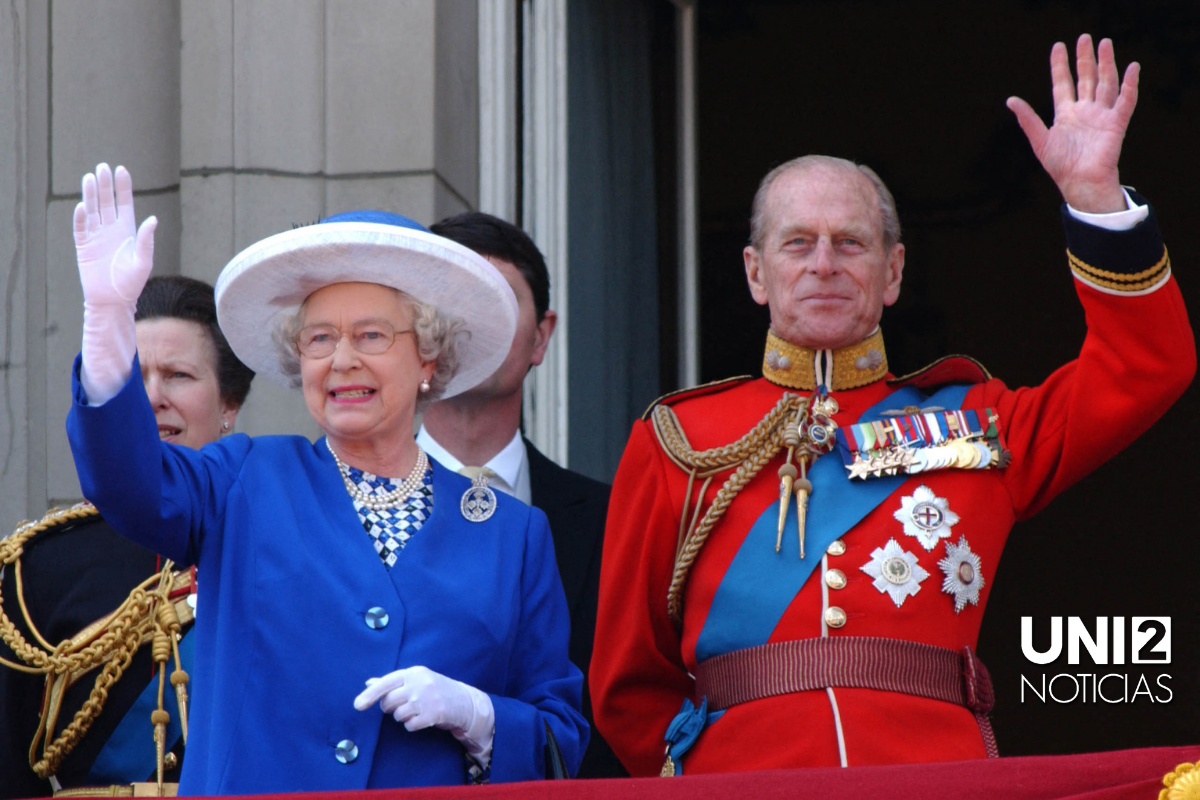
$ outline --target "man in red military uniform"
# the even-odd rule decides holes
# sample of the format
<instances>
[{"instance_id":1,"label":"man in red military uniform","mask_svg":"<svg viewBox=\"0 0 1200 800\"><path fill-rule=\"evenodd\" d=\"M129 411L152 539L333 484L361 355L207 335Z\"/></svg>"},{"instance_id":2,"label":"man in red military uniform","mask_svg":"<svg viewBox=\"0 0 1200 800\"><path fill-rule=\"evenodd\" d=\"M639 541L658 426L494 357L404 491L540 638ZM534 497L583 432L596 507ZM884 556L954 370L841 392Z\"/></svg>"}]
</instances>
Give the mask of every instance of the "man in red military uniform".
<instances>
[{"instance_id":1,"label":"man in red military uniform","mask_svg":"<svg viewBox=\"0 0 1200 800\"><path fill-rule=\"evenodd\" d=\"M1062 43L1050 54L1056 117L1049 130L1023 100L1008 101L1040 161L1063 193L1068 258L1089 327L1079 356L1035 388L1010 389L969 358L947 358L905 379L890 375L878 321L898 296L905 258L892 198L873 171L836 159L808 157L780 166L764 179L755 201L745 267L752 295L772 316L761 376L711 384L663 398L635 425L615 480L608 518L592 683L596 725L633 775L966 759L995 754L989 724L990 684L973 652L993 576L1009 530L1140 435L1185 390L1195 371L1194 340L1151 209L1119 184L1116 161L1136 97L1138 66L1130 65L1121 83L1108 39L1095 51L1086 35L1077 47L1077 90Z\"/></svg>"}]
</instances>

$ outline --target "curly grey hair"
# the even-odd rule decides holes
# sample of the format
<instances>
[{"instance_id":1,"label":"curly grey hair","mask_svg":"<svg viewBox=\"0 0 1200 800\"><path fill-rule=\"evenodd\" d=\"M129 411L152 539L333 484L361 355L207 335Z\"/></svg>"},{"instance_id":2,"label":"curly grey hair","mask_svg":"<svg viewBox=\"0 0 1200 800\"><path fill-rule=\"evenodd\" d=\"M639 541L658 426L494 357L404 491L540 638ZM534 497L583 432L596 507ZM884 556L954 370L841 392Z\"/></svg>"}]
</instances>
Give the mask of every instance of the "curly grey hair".
<instances>
[{"instance_id":1,"label":"curly grey hair","mask_svg":"<svg viewBox=\"0 0 1200 800\"><path fill-rule=\"evenodd\" d=\"M419 357L424 361L433 361L435 365L428 392L419 393L417 403L417 411L440 398L458 369L457 347L460 336L469 334L462 319L443 314L436 306L421 301L402 291L393 289L411 311L413 331ZM301 304L296 313L282 317L271 336L277 349L281 370L288 377L291 388L301 388L300 357L295 341L303 324L305 304Z\"/></svg>"},{"instance_id":2,"label":"curly grey hair","mask_svg":"<svg viewBox=\"0 0 1200 800\"><path fill-rule=\"evenodd\" d=\"M901 241L901 228L894 198L877 173L868 166L845 159L821 155L808 155L793 159L774 168L760 182L752 203L750 244L757 250L761 250L766 232L766 198L771 186L782 174L794 170L801 170L820 166L848 171L856 171L868 179L877 193L882 225L884 251L890 251L893 246Z\"/></svg>"}]
</instances>

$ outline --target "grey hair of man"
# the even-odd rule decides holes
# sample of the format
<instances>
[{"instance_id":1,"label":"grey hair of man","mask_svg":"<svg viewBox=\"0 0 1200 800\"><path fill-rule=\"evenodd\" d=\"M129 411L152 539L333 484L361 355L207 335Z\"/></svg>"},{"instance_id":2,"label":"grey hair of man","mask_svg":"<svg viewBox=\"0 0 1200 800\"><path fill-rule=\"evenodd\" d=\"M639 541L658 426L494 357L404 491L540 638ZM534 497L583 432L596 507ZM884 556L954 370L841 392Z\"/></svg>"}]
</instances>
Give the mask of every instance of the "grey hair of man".
<instances>
[{"instance_id":1,"label":"grey hair of man","mask_svg":"<svg viewBox=\"0 0 1200 800\"><path fill-rule=\"evenodd\" d=\"M888 253L893 246L901 241L901 228L894 198L877 173L868 166L845 159L822 155L806 155L781 164L766 174L760 183L752 203L750 244L761 252L767 230L766 207L767 196L774 181L785 173L795 170L804 170L816 167L823 167L861 174L872 184L878 197L884 249Z\"/></svg>"},{"instance_id":2,"label":"grey hair of man","mask_svg":"<svg viewBox=\"0 0 1200 800\"><path fill-rule=\"evenodd\" d=\"M457 345L460 336L469 335L462 320L442 313L436 306L418 300L405 292L392 289L411 311L412 326L418 354L423 361L436 363L428 391L418 393L417 411L440 398L458 369ZM301 304L296 313L284 316L276 326L272 336L278 355L281 369L292 388L301 388L300 354L295 342L304 322L305 304Z\"/></svg>"}]
</instances>

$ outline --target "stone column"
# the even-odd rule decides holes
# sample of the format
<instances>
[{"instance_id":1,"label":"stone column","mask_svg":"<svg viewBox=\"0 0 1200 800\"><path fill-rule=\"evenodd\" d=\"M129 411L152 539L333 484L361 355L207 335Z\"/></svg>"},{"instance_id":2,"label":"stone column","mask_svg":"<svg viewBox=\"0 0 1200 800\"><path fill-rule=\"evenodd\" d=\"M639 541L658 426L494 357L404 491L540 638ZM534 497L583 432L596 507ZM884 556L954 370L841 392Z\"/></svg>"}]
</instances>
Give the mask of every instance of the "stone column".
<instances>
[{"instance_id":1,"label":"stone column","mask_svg":"<svg viewBox=\"0 0 1200 800\"><path fill-rule=\"evenodd\" d=\"M31 459L29 405L36 404L36 393L29 392L31 379L30 356L28 327L43 327L27 311L31 294L27 270L30 254L27 205L29 198L27 163L29 147L26 130L29 120L27 88L31 82L27 64L29 57L29 13L25 3L14 3L9 13L0 14L0 51L5 79L0 82L0 185L12 189L0 193L0 289L3 305L0 311L0 537L6 536L16 522L31 515L28 500L31 482L44 495L43 481L30 481L29 468Z\"/></svg>"},{"instance_id":2,"label":"stone column","mask_svg":"<svg viewBox=\"0 0 1200 800\"><path fill-rule=\"evenodd\" d=\"M160 219L156 235L156 273L177 273L180 229L179 186L179 3L171 0L58 0L49 6L48 43L49 64L46 177L44 261L29 263L30 270L44 269L44 282L28 303L45 305L44 344L31 342L30 354L45 360L44 402L30 403L29 416L45 413L45 497L29 497L36 506L77 500L80 492L63 425L69 405L69 372L81 342L82 300L71 232L73 209L79 201L81 176L103 161L127 166L134 178L138 219L154 214ZM43 45L35 41L30 48L31 57ZM30 10L44 3L28 2ZM30 161L31 170L42 166ZM31 440L31 449L42 445Z\"/></svg>"}]
</instances>

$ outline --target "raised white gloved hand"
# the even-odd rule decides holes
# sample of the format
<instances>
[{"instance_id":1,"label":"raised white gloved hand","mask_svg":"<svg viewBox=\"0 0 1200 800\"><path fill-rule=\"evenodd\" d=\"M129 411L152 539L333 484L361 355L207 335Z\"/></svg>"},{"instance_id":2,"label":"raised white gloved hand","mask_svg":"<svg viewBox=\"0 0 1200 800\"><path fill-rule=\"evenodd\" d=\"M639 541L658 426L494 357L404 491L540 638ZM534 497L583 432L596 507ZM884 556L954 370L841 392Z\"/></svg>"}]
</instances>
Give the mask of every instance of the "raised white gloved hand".
<instances>
[{"instance_id":1,"label":"raised white gloved hand","mask_svg":"<svg viewBox=\"0 0 1200 800\"><path fill-rule=\"evenodd\" d=\"M74 214L74 235L84 300L81 382L90 405L100 405L115 396L130 378L136 349L136 331L134 317L137 299L152 269L156 218L152 216L136 229L131 176L124 167L118 167L114 176L108 165L101 162L94 173L85 175L82 181L83 201L77 205Z\"/></svg>"},{"instance_id":2,"label":"raised white gloved hand","mask_svg":"<svg viewBox=\"0 0 1200 800\"><path fill-rule=\"evenodd\" d=\"M449 731L481 765L486 766L490 759L495 727L493 706L489 697L474 687L447 677L420 665L389 673L381 678L367 679L367 688L353 700L356 710L365 710L378 701L383 712L390 714L409 731L416 731L430 727L437 727Z\"/></svg>"}]
</instances>

